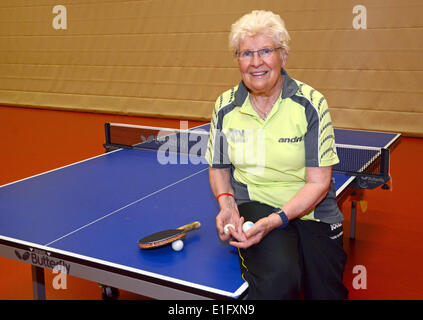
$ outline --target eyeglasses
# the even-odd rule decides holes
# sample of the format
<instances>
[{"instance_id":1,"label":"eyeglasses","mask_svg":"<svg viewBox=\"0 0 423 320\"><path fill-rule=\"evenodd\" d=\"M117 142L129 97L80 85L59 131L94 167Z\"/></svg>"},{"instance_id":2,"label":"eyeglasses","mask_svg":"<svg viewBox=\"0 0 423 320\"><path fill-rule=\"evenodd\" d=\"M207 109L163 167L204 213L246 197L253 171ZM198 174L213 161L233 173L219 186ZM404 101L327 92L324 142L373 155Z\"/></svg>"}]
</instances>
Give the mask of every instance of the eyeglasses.
<instances>
[{"instance_id":1,"label":"eyeglasses","mask_svg":"<svg viewBox=\"0 0 423 320\"><path fill-rule=\"evenodd\" d=\"M264 59L270 57L273 53L275 51L279 49L282 49L282 47L278 47L274 48L263 48L255 51L251 50L237 51L235 52L235 56L240 59L244 60L251 59L254 57L254 53L257 53L259 57L263 58Z\"/></svg>"}]
</instances>

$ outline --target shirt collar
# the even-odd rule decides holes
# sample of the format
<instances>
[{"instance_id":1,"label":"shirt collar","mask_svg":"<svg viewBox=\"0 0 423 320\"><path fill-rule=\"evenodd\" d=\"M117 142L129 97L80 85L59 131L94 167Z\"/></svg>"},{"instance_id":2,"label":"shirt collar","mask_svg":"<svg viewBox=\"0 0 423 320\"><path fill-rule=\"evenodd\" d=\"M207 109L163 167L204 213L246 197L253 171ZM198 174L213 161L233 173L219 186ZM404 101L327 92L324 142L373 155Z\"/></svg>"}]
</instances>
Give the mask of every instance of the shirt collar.
<instances>
[{"instance_id":1,"label":"shirt collar","mask_svg":"<svg viewBox=\"0 0 423 320\"><path fill-rule=\"evenodd\" d=\"M284 82L282 90L282 98L287 98L291 97L295 95L299 88L295 80L292 79L283 68L281 72L281 73L284 77Z\"/></svg>"},{"instance_id":2,"label":"shirt collar","mask_svg":"<svg viewBox=\"0 0 423 320\"><path fill-rule=\"evenodd\" d=\"M281 95L282 99L291 97L296 94L298 90L298 86L296 82L292 79L284 69L283 70L282 68L281 73L284 78L283 86ZM242 106L247 98L249 93L243 81L241 81L235 94L235 98L234 101L235 105L240 106Z\"/></svg>"}]
</instances>

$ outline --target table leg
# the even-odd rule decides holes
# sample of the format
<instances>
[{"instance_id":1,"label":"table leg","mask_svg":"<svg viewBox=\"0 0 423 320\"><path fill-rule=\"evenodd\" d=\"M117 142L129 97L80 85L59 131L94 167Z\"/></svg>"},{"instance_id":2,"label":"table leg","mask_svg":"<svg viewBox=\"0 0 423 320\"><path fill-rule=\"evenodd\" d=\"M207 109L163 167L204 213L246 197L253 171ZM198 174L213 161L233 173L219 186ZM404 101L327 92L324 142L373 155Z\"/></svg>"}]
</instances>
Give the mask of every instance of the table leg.
<instances>
[{"instance_id":1,"label":"table leg","mask_svg":"<svg viewBox=\"0 0 423 320\"><path fill-rule=\"evenodd\" d=\"M33 293L34 300L44 300L46 299L45 290L44 268L38 267L33 265L31 266L32 272Z\"/></svg>"}]
</instances>

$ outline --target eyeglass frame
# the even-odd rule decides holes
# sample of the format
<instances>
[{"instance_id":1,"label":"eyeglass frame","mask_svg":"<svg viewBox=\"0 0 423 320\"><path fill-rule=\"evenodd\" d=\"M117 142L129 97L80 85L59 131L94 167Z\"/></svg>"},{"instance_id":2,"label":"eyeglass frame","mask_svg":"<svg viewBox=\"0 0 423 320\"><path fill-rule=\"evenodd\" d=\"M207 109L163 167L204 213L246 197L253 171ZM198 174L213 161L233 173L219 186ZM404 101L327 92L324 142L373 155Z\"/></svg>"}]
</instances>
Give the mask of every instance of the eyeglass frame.
<instances>
[{"instance_id":1,"label":"eyeglass frame","mask_svg":"<svg viewBox=\"0 0 423 320\"><path fill-rule=\"evenodd\" d=\"M264 48L257 50L252 50L236 51L234 52L234 56L239 59L251 59L254 57L254 53L258 53L257 54L260 58L264 58L262 56L264 53L263 49L264 50L270 50L269 55L269 56L275 52L276 50L283 49L283 47L276 47L272 48ZM241 54L246 52L250 52L253 54L250 56L246 56L242 57Z\"/></svg>"}]
</instances>

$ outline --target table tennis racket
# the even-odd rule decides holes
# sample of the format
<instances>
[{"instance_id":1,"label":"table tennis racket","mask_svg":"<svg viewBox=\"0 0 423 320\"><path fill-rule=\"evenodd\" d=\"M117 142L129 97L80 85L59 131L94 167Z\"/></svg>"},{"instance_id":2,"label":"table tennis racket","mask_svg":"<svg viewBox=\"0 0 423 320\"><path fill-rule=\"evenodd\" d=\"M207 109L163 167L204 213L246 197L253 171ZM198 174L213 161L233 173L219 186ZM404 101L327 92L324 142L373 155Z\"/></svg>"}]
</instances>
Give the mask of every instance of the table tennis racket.
<instances>
[{"instance_id":1,"label":"table tennis racket","mask_svg":"<svg viewBox=\"0 0 423 320\"><path fill-rule=\"evenodd\" d=\"M170 229L157 232L144 237L139 240L138 244L141 249L149 249L156 248L167 245L179 239L183 239L187 232L201 227L201 223L197 221L188 224L180 227L176 229Z\"/></svg>"}]
</instances>

